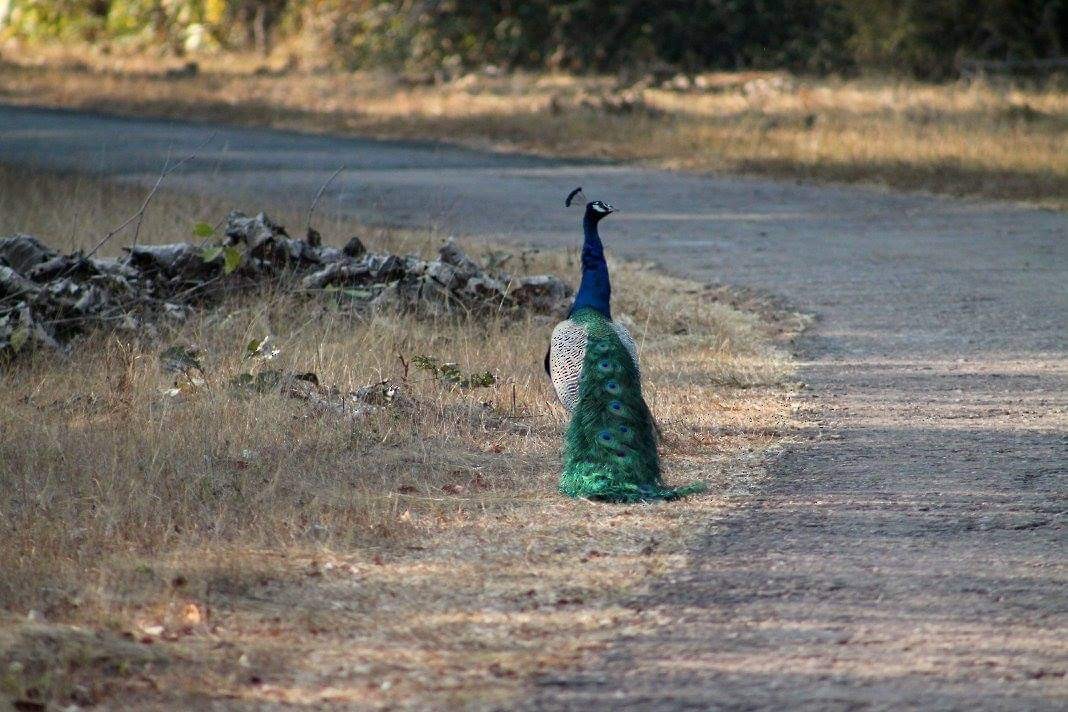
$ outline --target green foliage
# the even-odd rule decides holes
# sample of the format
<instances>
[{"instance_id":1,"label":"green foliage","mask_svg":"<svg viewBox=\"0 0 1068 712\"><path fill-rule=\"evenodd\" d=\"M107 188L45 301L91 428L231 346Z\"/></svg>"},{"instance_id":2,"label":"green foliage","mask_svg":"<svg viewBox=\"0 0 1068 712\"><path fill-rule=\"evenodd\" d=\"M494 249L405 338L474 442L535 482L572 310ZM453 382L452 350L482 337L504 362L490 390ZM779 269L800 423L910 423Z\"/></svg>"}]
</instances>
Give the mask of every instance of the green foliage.
<instances>
[{"instance_id":1,"label":"green foliage","mask_svg":"<svg viewBox=\"0 0 1068 712\"><path fill-rule=\"evenodd\" d=\"M202 353L198 347L186 345L176 345L168 348L159 354L160 363L164 371L176 374L173 386L161 389L162 393L169 397L178 397L184 394L198 390L205 385L206 374L201 361Z\"/></svg>"},{"instance_id":2,"label":"green foliage","mask_svg":"<svg viewBox=\"0 0 1068 712\"><path fill-rule=\"evenodd\" d=\"M95 41L110 39L185 52L214 47L267 49L277 40L302 34L319 53L349 67L383 67L446 74L490 64L506 68L560 69L580 72L630 70L669 65L679 70L781 68L818 73L868 67L904 71L929 78L953 75L961 59L1031 59L1063 56L1068 50L1068 0L545 0L468 2L463 0L64 0L12 0L8 18L0 17L0 33L27 38Z\"/></svg>"},{"instance_id":3,"label":"green foliage","mask_svg":"<svg viewBox=\"0 0 1068 712\"><path fill-rule=\"evenodd\" d=\"M432 357L419 355L412 358L412 365L422 370L428 371L444 384L452 385L464 388L475 388L488 387L495 384L496 380L492 373L488 371L483 372L465 373L455 363L447 362L442 362Z\"/></svg>"},{"instance_id":4,"label":"green foliage","mask_svg":"<svg viewBox=\"0 0 1068 712\"><path fill-rule=\"evenodd\" d=\"M26 343L30 336L30 331L28 327L24 326L20 326L12 332L9 341L11 349L16 353L18 353Z\"/></svg>"},{"instance_id":5,"label":"green foliage","mask_svg":"<svg viewBox=\"0 0 1068 712\"><path fill-rule=\"evenodd\" d=\"M223 248L224 266L223 268L224 274L229 274L235 271L242 263L244 256L239 250L231 246L227 246Z\"/></svg>"},{"instance_id":6,"label":"green foliage","mask_svg":"<svg viewBox=\"0 0 1068 712\"><path fill-rule=\"evenodd\" d=\"M886 70L903 70L918 77L940 79L954 75L962 59L1023 60L1062 57L1068 52L1068 0L865 0L845 3L854 29L849 44L853 56L858 65Z\"/></svg>"},{"instance_id":7,"label":"green foliage","mask_svg":"<svg viewBox=\"0 0 1068 712\"><path fill-rule=\"evenodd\" d=\"M212 237L215 233L214 227L204 222L199 222L194 225L193 232L194 235L201 238L207 238Z\"/></svg>"},{"instance_id":8,"label":"green foliage","mask_svg":"<svg viewBox=\"0 0 1068 712\"><path fill-rule=\"evenodd\" d=\"M236 48L258 45L263 49L266 38L261 36L281 23L287 12L298 12L306 6L316 4L314 0L12 0L9 18L0 17L0 31L33 40L49 39L95 41L109 39L146 47L167 47L179 51L213 48L220 45Z\"/></svg>"},{"instance_id":9,"label":"green foliage","mask_svg":"<svg viewBox=\"0 0 1068 712\"><path fill-rule=\"evenodd\" d=\"M103 34L106 26L106 8L96 7L100 4L88 0L13 0L7 19L0 17L0 30L29 39L86 39L91 40Z\"/></svg>"},{"instance_id":10,"label":"green foliage","mask_svg":"<svg viewBox=\"0 0 1068 712\"><path fill-rule=\"evenodd\" d=\"M264 393L277 390L288 376L281 371L266 366L282 352L273 345L269 335L259 339L252 339L244 348L242 356L248 365L226 380L235 391ZM165 395L174 397L205 388L207 375L201 361L203 354L196 346L174 345L158 354L163 370L178 374L173 387L162 389Z\"/></svg>"},{"instance_id":11,"label":"green foliage","mask_svg":"<svg viewBox=\"0 0 1068 712\"><path fill-rule=\"evenodd\" d=\"M228 275L234 272L242 263L244 259L243 252L232 246L215 246L205 248L201 254L201 259L207 263L215 261L221 256L223 259L223 273Z\"/></svg>"},{"instance_id":12,"label":"green foliage","mask_svg":"<svg viewBox=\"0 0 1068 712\"><path fill-rule=\"evenodd\" d=\"M338 50L349 65L383 64L427 71L494 64L509 68L526 67L606 72L634 64L667 63L686 69L713 67L788 67L812 70L826 68L839 61L848 24L839 4L816 0L650 0L624 1L582 0L533 0L526 2L408 2L399 4L353 0L333 2L342 24L335 32L347 40Z\"/></svg>"},{"instance_id":13,"label":"green foliage","mask_svg":"<svg viewBox=\"0 0 1068 712\"><path fill-rule=\"evenodd\" d=\"M274 347L271 343L270 336L266 335L261 339L252 339L246 346L243 359L261 362L266 362L272 360L281 353L280 349Z\"/></svg>"}]
</instances>

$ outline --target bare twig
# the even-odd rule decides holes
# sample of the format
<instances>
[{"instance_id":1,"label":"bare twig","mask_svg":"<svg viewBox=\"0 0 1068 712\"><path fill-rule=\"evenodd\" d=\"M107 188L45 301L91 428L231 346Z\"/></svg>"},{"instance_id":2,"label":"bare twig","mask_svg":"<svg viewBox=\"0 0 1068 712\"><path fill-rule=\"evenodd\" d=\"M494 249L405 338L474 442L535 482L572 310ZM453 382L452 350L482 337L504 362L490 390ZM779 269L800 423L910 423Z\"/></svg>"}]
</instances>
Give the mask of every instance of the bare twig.
<instances>
[{"instance_id":1,"label":"bare twig","mask_svg":"<svg viewBox=\"0 0 1068 712\"><path fill-rule=\"evenodd\" d=\"M198 291L213 285L221 281L227 275L221 274L208 279L173 295L165 301L170 301L179 303L187 297Z\"/></svg>"},{"instance_id":2,"label":"bare twig","mask_svg":"<svg viewBox=\"0 0 1068 712\"><path fill-rule=\"evenodd\" d=\"M112 230L85 255L86 258L92 257L100 248L133 222L138 220L138 231L146 210L153 197L158 191L164 179L169 175L186 163L195 158L198 152L215 138L216 133L214 132L196 146L192 152L181 160L171 165L165 165L156 182L137 211L117 227Z\"/></svg>"},{"instance_id":3,"label":"bare twig","mask_svg":"<svg viewBox=\"0 0 1068 712\"><path fill-rule=\"evenodd\" d=\"M135 246L138 244L140 230L144 219L148 202L151 196L146 201L137 219L134 231L134 235L130 245ZM171 160L171 151L169 148L165 159L161 173L153 190L157 189L166 173Z\"/></svg>"},{"instance_id":4,"label":"bare twig","mask_svg":"<svg viewBox=\"0 0 1068 712\"><path fill-rule=\"evenodd\" d=\"M326 189L345 168L343 164L334 171L334 172L320 187L309 209L306 222L306 234L311 228L311 223L314 212L322 196Z\"/></svg>"}]
</instances>

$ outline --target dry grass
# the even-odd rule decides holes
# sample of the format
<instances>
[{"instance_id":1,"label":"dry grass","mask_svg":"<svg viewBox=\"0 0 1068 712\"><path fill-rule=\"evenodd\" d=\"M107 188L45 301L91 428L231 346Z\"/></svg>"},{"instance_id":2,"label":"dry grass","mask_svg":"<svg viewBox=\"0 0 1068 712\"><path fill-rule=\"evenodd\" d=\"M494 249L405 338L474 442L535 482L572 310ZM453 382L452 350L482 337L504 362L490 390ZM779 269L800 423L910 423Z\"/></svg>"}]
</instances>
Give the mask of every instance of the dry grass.
<instances>
[{"instance_id":1,"label":"dry grass","mask_svg":"<svg viewBox=\"0 0 1068 712\"><path fill-rule=\"evenodd\" d=\"M761 453L781 440L788 426L787 362L770 340L767 325L714 299L699 285L657 275L637 264L615 264L619 312L629 316L640 341L650 403L666 431L665 460L671 481L706 480L712 493L680 504L622 507L566 500L554 493L563 413L553 402L539 362L551 324L545 319L424 321L392 314L358 317L281 290L250 295L153 334L97 333L76 344L68 359L43 353L0 370L0 492L0 698L84 705L102 701L125 708L190 708L221 700L388 706L505 706L537 678L576 665L628 629L657 623L624 603L641 585L684 563L687 543L760 474ZM462 392L409 373L415 408L382 412L352 428L276 394L237 395L225 380L249 365L240 359L244 343L266 333L276 338L284 368L318 373L322 383L346 389L405 374L398 355L431 354L498 375L496 387ZM122 220L141 196L131 189L73 176L28 175L0 168L0 235L21 229L62 247L84 246ZM187 239L194 220L218 218L229 205L164 192L153 205L141 234L156 242ZM160 393L175 377L160 370L158 351L173 343L197 343L206 354L207 385L177 399ZM356 231L375 247L431 251L439 235L374 232L326 215L322 232L338 241ZM530 269L573 274L572 255L540 254ZM488 408L496 419L471 418Z\"/></svg>"},{"instance_id":2,"label":"dry grass","mask_svg":"<svg viewBox=\"0 0 1068 712\"><path fill-rule=\"evenodd\" d=\"M585 105L615 93L613 79L521 75L493 78L472 75L442 86L410 86L397 77L366 73L298 72L243 58L206 59L196 77L168 76L161 60L124 59L80 53L73 63L68 55L15 55L26 65L8 64L0 67L0 98L7 102L86 108L129 114L145 114L389 137L437 138L483 147L516 149L560 156L588 156L641 161L669 167L870 183L904 189L1018 200L1060 209L1068 208L1068 92L1055 86L1044 89L986 83L938 85L886 80L798 80L781 74L707 74L703 90L646 89L631 96L633 110L621 113Z\"/></svg>"}]
</instances>

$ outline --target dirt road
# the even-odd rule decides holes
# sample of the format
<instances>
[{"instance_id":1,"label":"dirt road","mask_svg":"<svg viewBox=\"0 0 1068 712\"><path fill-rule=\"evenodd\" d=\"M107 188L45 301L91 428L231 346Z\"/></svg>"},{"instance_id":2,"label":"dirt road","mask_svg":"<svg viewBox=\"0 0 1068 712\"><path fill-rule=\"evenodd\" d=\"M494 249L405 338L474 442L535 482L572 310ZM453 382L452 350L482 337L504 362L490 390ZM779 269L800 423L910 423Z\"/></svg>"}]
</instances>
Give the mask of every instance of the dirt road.
<instances>
[{"instance_id":1,"label":"dirt road","mask_svg":"<svg viewBox=\"0 0 1068 712\"><path fill-rule=\"evenodd\" d=\"M1062 709L1068 705L1068 562L1065 539L1068 450L1068 215L1006 206L839 188L484 154L428 144L382 143L220 127L214 139L171 184L232 193L250 211L285 199L307 202L334 167L349 167L327 192L327 200L365 219L400 225L436 225L453 232L542 245L578 244L577 218L560 205L568 189L578 184L621 209L603 229L610 252L655 260L671 272L773 291L820 318L800 347L811 425L724 522L693 524L701 533L685 573L659 583L637 605L662 611L664 626L641 637L624 639L569 676L544 678L529 702L536 709ZM135 182L153 179L168 152L177 157L213 130L199 126L0 108L0 161L57 169L92 170Z\"/></svg>"}]
</instances>

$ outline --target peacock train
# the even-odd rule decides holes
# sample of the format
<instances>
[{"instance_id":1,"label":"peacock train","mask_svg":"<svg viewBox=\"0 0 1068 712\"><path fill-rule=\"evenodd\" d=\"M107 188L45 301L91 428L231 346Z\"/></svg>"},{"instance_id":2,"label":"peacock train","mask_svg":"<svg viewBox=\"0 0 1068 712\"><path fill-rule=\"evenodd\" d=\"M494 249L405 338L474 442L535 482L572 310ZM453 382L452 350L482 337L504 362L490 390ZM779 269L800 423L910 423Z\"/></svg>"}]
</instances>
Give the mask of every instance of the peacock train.
<instances>
[{"instance_id":1,"label":"peacock train","mask_svg":"<svg viewBox=\"0 0 1068 712\"><path fill-rule=\"evenodd\" d=\"M635 341L625 327L612 319L610 277L597 225L615 210L611 205L597 199L586 204L583 219L584 242L581 257L582 272L580 285L567 318L554 328L544 363L561 405L571 414L563 445L563 471L558 489L569 497L624 503L675 499L704 490L701 484L672 488L663 484L658 448L658 428L642 395L641 378ZM578 187L567 196L565 207L585 199Z\"/></svg>"}]
</instances>

